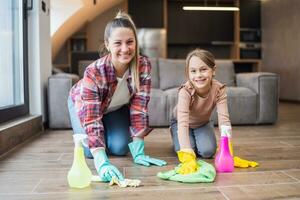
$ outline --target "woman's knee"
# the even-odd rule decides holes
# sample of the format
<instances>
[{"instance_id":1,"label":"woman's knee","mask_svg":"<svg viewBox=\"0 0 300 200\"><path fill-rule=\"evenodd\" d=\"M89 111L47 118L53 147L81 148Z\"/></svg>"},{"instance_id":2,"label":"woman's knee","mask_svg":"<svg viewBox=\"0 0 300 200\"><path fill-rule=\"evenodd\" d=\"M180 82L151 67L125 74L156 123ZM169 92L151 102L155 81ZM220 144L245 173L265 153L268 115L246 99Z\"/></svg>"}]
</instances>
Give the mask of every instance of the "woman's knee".
<instances>
[{"instance_id":1,"label":"woman's knee","mask_svg":"<svg viewBox=\"0 0 300 200\"><path fill-rule=\"evenodd\" d=\"M120 143L120 142L116 143L115 143L108 146L109 153L112 155L120 156L124 156L128 154L127 153L129 152L128 142L125 143L125 142Z\"/></svg>"},{"instance_id":2,"label":"woman's knee","mask_svg":"<svg viewBox=\"0 0 300 200\"><path fill-rule=\"evenodd\" d=\"M119 132L117 133L108 135L107 139L107 146L109 153L113 155L120 156L126 155L129 151L128 142L129 144L132 140L132 138L130 137L128 132Z\"/></svg>"}]
</instances>

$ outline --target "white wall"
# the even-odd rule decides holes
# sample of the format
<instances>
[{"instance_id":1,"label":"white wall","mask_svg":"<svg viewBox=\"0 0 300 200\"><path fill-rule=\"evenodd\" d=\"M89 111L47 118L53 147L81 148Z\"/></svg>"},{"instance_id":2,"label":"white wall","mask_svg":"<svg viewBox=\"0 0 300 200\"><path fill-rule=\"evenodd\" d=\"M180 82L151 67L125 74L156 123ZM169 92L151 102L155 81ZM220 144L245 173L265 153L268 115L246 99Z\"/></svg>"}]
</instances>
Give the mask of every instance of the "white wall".
<instances>
[{"instance_id":1,"label":"white wall","mask_svg":"<svg viewBox=\"0 0 300 200\"><path fill-rule=\"evenodd\" d=\"M35 115L43 115L43 122L47 121L46 104L47 100L46 89L48 77L51 75L51 48L50 25L50 0L33 0L33 10L28 12L28 46L29 50L28 54L29 76L29 92L30 110L30 114ZM42 1L46 3L46 12L42 11Z\"/></svg>"},{"instance_id":2,"label":"white wall","mask_svg":"<svg viewBox=\"0 0 300 200\"><path fill-rule=\"evenodd\" d=\"M121 3L122 2L126 2L126 0L97 0L95 5L92 0L81 0L84 4L84 6L77 11L71 16L65 20L57 30L55 33L54 31L52 37L51 35L52 53L53 59L54 59L59 51L65 43L72 35L78 31L89 21L91 21L100 14L110 9L114 6ZM60 0L58 1L63 1L60 3L67 1L71 1L69 0ZM55 21L56 16L53 14L52 16ZM57 2L58 0L54 0L53 3ZM54 10L57 6L53 6ZM54 12L58 14L58 13L59 12L55 11ZM79 0L77 0L73 2L77 2Z\"/></svg>"},{"instance_id":3,"label":"white wall","mask_svg":"<svg viewBox=\"0 0 300 200\"><path fill-rule=\"evenodd\" d=\"M73 15L84 5L82 1L83 0L51 0L51 14L50 12L51 18L51 36L60 28L67 19Z\"/></svg>"},{"instance_id":4,"label":"white wall","mask_svg":"<svg viewBox=\"0 0 300 200\"><path fill-rule=\"evenodd\" d=\"M300 101L300 58L299 54L300 50L300 22L299 24L300 16L300 0L267 0L262 2L262 41L263 47L262 70L277 73L280 75L280 99L289 100Z\"/></svg>"}]
</instances>

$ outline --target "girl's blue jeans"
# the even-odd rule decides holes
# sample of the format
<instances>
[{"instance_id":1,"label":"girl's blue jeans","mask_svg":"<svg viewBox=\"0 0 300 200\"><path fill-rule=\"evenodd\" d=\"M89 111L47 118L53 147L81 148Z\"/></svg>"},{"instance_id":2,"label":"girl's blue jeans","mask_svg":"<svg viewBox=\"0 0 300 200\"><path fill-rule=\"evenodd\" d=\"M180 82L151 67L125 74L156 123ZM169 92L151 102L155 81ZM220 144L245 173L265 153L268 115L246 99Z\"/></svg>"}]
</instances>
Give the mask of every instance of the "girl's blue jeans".
<instances>
[{"instance_id":1,"label":"girl's blue jeans","mask_svg":"<svg viewBox=\"0 0 300 200\"><path fill-rule=\"evenodd\" d=\"M105 114L102 119L102 122L104 126L104 130L106 147L107 152L113 155L119 155L117 156L126 155L129 151L128 145L132 140L129 131L130 122L130 118L129 109L127 105L122 106L122 107L115 111ZM68 105L70 118L73 131L73 134L87 134L81 124L78 116L75 110L73 101L69 96L68 101ZM84 147L84 153L87 158L93 158L89 148Z\"/></svg>"},{"instance_id":2,"label":"girl's blue jeans","mask_svg":"<svg viewBox=\"0 0 300 200\"><path fill-rule=\"evenodd\" d=\"M196 128L190 128L189 130L189 134L191 146L195 152L195 153L204 158L209 158L213 157L216 152L216 146L217 148L216 139L213 123L212 121L204 125ZM178 139L178 124L176 119L172 119L171 122L171 132L174 148L176 152L180 150L180 147Z\"/></svg>"}]
</instances>

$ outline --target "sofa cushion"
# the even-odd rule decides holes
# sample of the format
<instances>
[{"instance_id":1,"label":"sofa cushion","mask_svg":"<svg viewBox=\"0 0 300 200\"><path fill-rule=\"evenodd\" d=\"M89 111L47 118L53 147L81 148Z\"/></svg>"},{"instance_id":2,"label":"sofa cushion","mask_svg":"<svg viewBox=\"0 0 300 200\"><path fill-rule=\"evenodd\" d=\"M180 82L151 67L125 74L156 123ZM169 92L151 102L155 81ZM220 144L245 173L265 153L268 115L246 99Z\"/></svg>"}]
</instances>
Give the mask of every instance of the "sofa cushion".
<instances>
[{"instance_id":1,"label":"sofa cushion","mask_svg":"<svg viewBox=\"0 0 300 200\"><path fill-rule=\"evenodd\" d=\"M278 91L279 77L277 74L266 72L253 72L251 73L241 73L237 74L236 78L237 82L237 86L246 87L257 93L258 93L258 103L259 101L258 110L258 114L257 123L261 124L264 123L275 123L277 119L278 111L278 106L279 96Z\"/></svg>"},{"instance_id":2,"label":"sofa cushion","mask_svg":"<svg viewBox=\"0 0 300 200\"><path fill-rule=\"evenodd\" d=\"M229 114L230 120L233 125L246 124L254 124L256 123L257 115L257 99L258 97L256 93L249 89L244 87L227 87L227 94L228 104ZM215 112L213 117L215 124L217 124L217 116Z\"/></svg>"},{"instance_id":3,"label":"sofa cushion","mask_svg":"<svg viewBox=\"0 0 300 200\"><path fill-rule=\"evenodd\" d=\"M50 76L48 80L48 91L47 89L48 95L48 114L49 128L71 128L71 123L70 121L68 108L67 101L70 89L79 79L79 77L74 74L61 73Z\"/></svg>"},{"instance_id":4,"label":"sofa cushion","mask_svg":"<svg viewBox=\"0 0 300 200\"><path fill-rule=\"evenodd\" d=\"M149 122L150 126L165 126L168 124L167 113L167 95L161 90L152 88L151 91L150 96L150 100L148 106L149 118Z\"/></svg>"},{"instance_id":5,"label":"sofa cushion","mask_svg":"<svg viewBox=\"0 0 300 200\"><path fill-rule=\"evenodd\" d=\"M73 85L77 82L79 81L79 76L75 74L65 73L59 73L55 74L49 77L49 80L52 80L50 81L60 79L71 80L72 85Z\"/></svg>"},{"instance_id":6,"label":"sofa cushion","mask_svg":"<svg viewBox=\"0 0 300 200\"><path fill-rule=\"evenodd\" d=\"M235 76L234 65L232 61L228 60L217 60L215 61L216 65L216 74L215 79L216 79L222 83L227 85L228 86L235 86Z\"/></svg>"},{"instance_id":7,"label":"sofa cushion","mask_svg":"<svg viewBox=\"0 0 300 200\"><path fill-rule=\"evenodd\" d=\"M159 64L159 81L160 89L165 90L171 88L178 87L186 81L185 72L185 60L183 59L167 59L159 58L158 62Z\"/></svg>"},{"instance_id":8,"label":"sofa cushion","mask_svg":"<svg viewBox=\"0 0 300 200\"><path fill-rule=\"evenodd\" d=\"M159 76L158 63L158 59L156 58L148 58L151 64L151 84L152 88L159 88Z\"/></svg>"},{"instance_id":9,"label":"sofa cushion","mask_svg":"<svg viewBox=\"0 0 300 200\"><path fill-rule=\"evenodd\" d=\"M256 93L249 89L244 87L228 87L227 89L228 101L230 119L231 119L233 124L254 124L256 123L257 115L257 98L258 98Z\"/></svg>"}]
</instances>

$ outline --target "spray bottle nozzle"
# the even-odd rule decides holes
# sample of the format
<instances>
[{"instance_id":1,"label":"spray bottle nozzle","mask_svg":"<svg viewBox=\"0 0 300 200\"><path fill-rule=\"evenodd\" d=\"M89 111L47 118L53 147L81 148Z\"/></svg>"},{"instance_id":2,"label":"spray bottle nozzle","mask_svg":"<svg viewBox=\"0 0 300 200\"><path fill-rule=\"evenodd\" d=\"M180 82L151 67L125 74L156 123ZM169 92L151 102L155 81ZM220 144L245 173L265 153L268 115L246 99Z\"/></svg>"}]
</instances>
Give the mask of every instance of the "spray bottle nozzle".
<instances>
[{"instance_id":1,"label":"spray bottle nozzle","mask_svg":"<svg viewBox=\"0 0 300 200\"><path fill-rule=\"evenodd\" d=\"M83 146L88 147L88 138L86 134L74 134L73 137L73 142L74 140L75 147L81 147Z\"/></svg>"}]
</instances>

